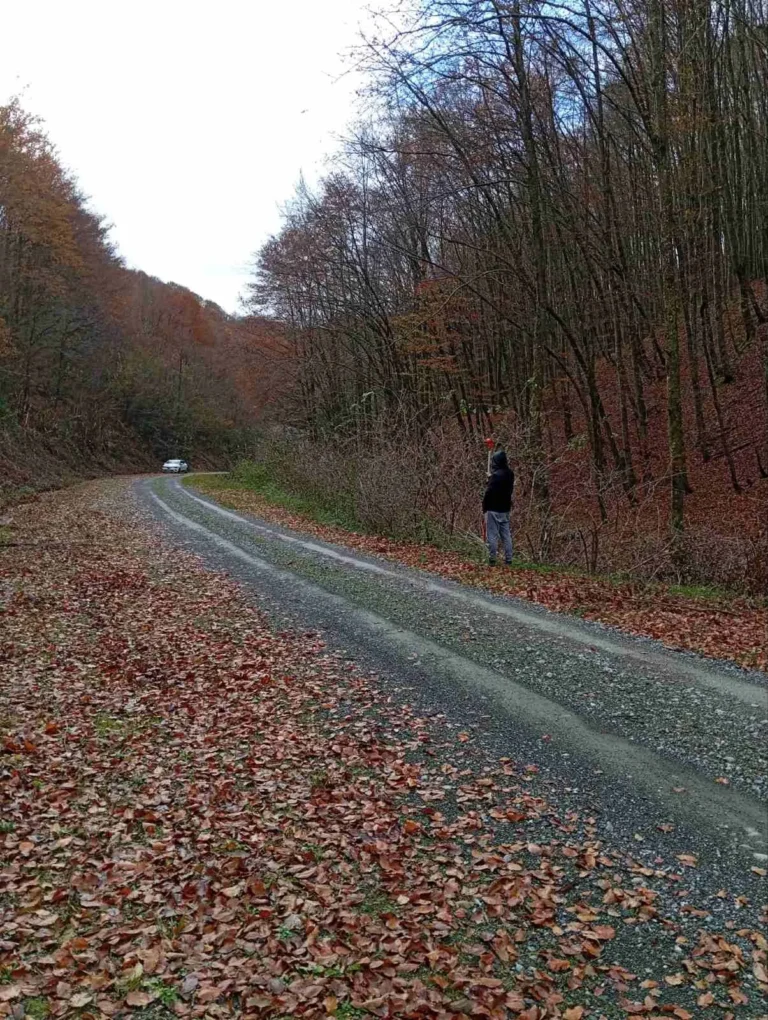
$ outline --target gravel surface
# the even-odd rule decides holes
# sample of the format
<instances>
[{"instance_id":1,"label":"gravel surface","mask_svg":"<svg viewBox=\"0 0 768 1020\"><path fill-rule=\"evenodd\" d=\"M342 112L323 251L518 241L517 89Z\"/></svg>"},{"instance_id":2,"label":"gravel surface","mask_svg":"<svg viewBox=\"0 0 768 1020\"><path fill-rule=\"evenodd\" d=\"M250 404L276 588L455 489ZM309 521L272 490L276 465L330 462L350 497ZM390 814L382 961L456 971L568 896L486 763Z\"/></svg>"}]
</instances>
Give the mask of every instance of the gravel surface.
<instances>
[{"instance_id":1,"label":"gravel surface","mask_svg":"<svg viewBox=\"0 0 768 1020\"><path fill-rule=\"evenodd\" d=\"M596 624L565 618L522 602L488 597L407 569L353 553L209 504L171 478L137 481L134 491L144 512L165 528L174 541L200 555L208 565L237 579L278 627L320 632L330 649L375 672L394 698L445 727L468 731L467 759L495 761L502 755L532 766L531 779L566 811L591 812L602 836L650 869L663 869L680 854L695 854L699 864L673 896L687 893L722 923L734 905L730 890L746 896L739 910L764 896L759 875L767 860L766 749L768 730L768 693L765 675L667 650L656 642L626 636Z\"/></svg>"}]
</instances>

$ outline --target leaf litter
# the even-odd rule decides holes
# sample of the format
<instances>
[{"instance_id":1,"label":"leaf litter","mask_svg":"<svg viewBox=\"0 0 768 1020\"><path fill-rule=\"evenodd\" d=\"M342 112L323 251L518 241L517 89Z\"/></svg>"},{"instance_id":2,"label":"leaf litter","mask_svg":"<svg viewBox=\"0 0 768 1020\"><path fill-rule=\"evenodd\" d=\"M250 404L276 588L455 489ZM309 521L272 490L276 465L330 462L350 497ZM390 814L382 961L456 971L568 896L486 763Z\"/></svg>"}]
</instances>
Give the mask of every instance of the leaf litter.
<instances>
[{"instance_id":1,"label":"leaf litter","mask_svg":"<svg viewBox=\"0 0 768 1020\"><path fill-rule=\"evenodd\" d=\"M158 540L128 504L126 482L100 482L53 494L17 511L16 524L29 542L2 552L0 687L3 870L1 879L0 1016L164 1017L293 1017L522 1018L672 1017L762 1015L768 945L757 925L726 920L721 931L709 910L695 910L681 884L695 857L653 869L602 842L594 822L550 803L529 784L537 765L501 759L493 768L472 758L472 736L417 716L341 655L330 654L317 634L274 633L233 584ZM661 905L670 887L680 915Z\"/></svg>"}]
</instances>

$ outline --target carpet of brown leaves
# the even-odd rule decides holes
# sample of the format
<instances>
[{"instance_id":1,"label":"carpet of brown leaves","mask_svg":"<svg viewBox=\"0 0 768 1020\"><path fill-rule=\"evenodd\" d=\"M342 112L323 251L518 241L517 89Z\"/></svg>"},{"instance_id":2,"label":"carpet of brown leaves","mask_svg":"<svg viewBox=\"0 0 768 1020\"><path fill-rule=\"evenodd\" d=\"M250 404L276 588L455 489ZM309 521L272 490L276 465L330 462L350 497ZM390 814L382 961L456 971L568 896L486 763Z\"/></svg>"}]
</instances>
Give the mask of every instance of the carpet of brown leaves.
<instances>
[{"instance_id":1,"label":"carpet of brown leaves","mask_svg":"<svg viewBox=\"0 0 768 1020\"><path fill-rule=\"evenodd\" d=\"M13 542L1 549L0 768L3 790L0 838L4 861L0 882L0 1014L17 1020L76 1015L88 1020L139 1014L145 1017L410 1017L437 1020L516 1017L531 1020L631 1015L688 1019L711 1006L721 1020L754 1005L768 988L765 938L756 930L700 931L698 940L677 936L676 921L662 917L653 882L675 886L681 875L644 868L602 846L590 819L562 817L527 785L536 767L502 760L493 768L471 769L471 737L445 729L438 740L432 726L382 694L374 680L325 650L316 635L274 634L231 584L157 541L126 504L125 483L107 481L55 494L15 511ZM650 926L667 935L670 948L648 963L657 972L636 976L615 961L614 947ZM502 821L516 835L499 846L493 828Z\"/></svg>"},{"instance_id":2,"label":"carpet of brown leaves","mask_svg":"<svg viewBox=\"0 0 768 1020\"><path fill-rule=\"evenodd\" d=\"M216 479L201 477L192 483L228 507L245 511L277 524L314 535L326 541L347 546L497 594L522 598L558 612L576 613L583 618L606 623L633 634L654 638L673 648L694 651L711 657L732 660L743 666L768 670L768 606L749 599L704 600L651 587L557 572L545 573L521 567L507 569L478 564L455 552L421 544L394 541L384 537L349 532L338 527L317 523L308 517L269 503L258 493L240 488L226 488Z\"/></svg>"}]
</instances>

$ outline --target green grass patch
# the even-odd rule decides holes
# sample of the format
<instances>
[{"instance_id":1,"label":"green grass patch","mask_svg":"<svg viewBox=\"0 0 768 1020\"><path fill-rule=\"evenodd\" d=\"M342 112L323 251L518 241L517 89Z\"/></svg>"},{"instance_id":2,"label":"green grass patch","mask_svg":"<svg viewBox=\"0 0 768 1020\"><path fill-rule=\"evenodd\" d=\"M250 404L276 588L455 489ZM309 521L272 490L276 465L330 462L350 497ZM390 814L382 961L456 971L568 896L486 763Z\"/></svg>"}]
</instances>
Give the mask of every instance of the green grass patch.
<instances>
[{"instance_id":1,"label":"green grass patch","mask_svg":"<svg viewBox=\"0 0 768 1020\"><path fill-rule=\"evenodd\" d=\"M582 569L576 566L549 564L527 560L515 556L512 566L516 569L530 571L543 576L555 575L560 576L564 575L582 577L586 578L590 576Z\"/></svg>"},{"instance_id":2,"label":"green grass patch","mask_svg":"<svg viewBox=\"0 0 768 1020\"><path fill-rule=\"evenodd\" d=\"M93 721L94 730L97 735L101 737L105 737L123 731L126 727L125 721L106 715L97 715Z\"/></svg>"},{"instance_id":3,"label":"green grass patch","mask_svg":"<svg viewBox=\"0 0 768 1020\"><path fill-rule=\"evenodd\" d=\"M395 914L399 913L399 907L389 896L379 891L372 891L367 894L364 899L356 908L358 912L372 916L380 916L384 914Z\"/></svg>"},{"instance_id":4,"label":"green grass patch","mask_svg":"<svg viewBox=\"0 0 768 1020\"><path fill-rule=\"evenodd\" d=\"M351 1003L343 1002L338 1005L335 1016L344 1020L356 1020L365 1017L369 1015L367 1011L361 1008L353 1006Z\"/></svg>"},{"instance_id":5,"label":"green grass patch","mask_svg":"<svg viewBox=\"0 0 768 1020\"><path fill-rule=\"evenodd\" d=\"M678 595L698 600L709 601L716 601L727 600L733 597L733 594L725 590L712 586L690 584L692 585L672 585L668 586L667 590L670 595Z\"/></svg>"},{"instance_id":6,"label":"green grass patch","mask_svg":"<svg viewBox=\"0 0 768 1020\"><path fill-rule=\"evenodd\" d=\"M118 981L115 986L116 991L121 998L125 997L129 992L140 990L144 982L143 975L139 974L134 971Z\"/></svg>"},{"instance_id":7,"label":"green grass patch","mask_svg":"<svg viewBox=\"0 0 768 1020\"><path fill-rule=\"evenodd\" d=\"M159 979L150 979L145 982L144 987L149 991L157 995L159 1001L165 1007L169 1008L178 1000L178 993L174 987L165 983Z\"/></svg>"},{"instance_id":8,"label":"green grass patch","mask_svg":"<svg viewBox=\"0 0 768 1020\"><path fill-rule=\"evenodd\" d=\"M29 501L36 496L41 489L28 485L13 486L7 485L0 488L0 510ZM44 484L41 488L49 487Z\"/></svg>"},{"instance_id":9,"label":"green grass patch","mask_svg":"<svg viewBox=\"0 0 768 1020\"><path fill-rule=\"evenodd\" d=\"M25 1000L24 1005L25 1015L33 1020L45 1020L50 1010L50 1005L48 1000L43 997L33 997Z\"/></svg>"},{"instance_id":10,"label":"green grass patch","mask_svg":"<svg viewBox=\"0 0 768 1020\"><path fill-rule=\"evenodd\" d=\"M267 502L292 512L304 515L321 524L336 526L352 532L363 532L363 527L355 515L349 499L342 494L336 499L306 493L300 494L289 491L277 482L265 465L246 461L240 463L231 473L224 475L199 475L183 478L182 482L214 494L219 491L230 489L256 492Z\"/></svg>"},{"instance_id":11,"label":"green grass patch","mask_svg":"<svg viewBox=\"0 0 768 1020\"><path fill-rule=\"evenodd\" d=\"M324 966L316 964L312 964L305 967L305 972L310 975L315 977L319 977L327 979L342 979L345 975L345 968L342 966Z\"/></svg>"}]
</instances>

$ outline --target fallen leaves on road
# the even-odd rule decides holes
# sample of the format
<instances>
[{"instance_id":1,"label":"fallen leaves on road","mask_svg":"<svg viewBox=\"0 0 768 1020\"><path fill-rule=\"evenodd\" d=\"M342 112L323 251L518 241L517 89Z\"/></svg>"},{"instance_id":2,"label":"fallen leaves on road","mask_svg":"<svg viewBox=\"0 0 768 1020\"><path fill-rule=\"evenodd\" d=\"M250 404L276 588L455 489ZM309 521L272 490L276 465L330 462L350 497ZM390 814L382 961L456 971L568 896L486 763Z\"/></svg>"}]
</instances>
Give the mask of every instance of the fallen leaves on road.
<instances>
[{"instance_id":1,"label":"fallen leaves on road","mask_svg":"<svg viewBox=\"0 0 768 1020\"><path fill-rule=\"evenodd\" d=\"M255 514L265 520L336 543L497 594L525 599L558 612L576 613L583 618L615 626L630 633L658 639L670 647L691 650L714 658L731 659L744 666L768 670L768 606L745 598L735 598L722 603L715 600L704 601L685 595L662 591L656 588L554 571L544 573L520 567L505 569L479 564L458 553L427 545L395 541L384 537L349 532L337 526L319 524L307 516L270 504L259 493L239 488L227 489L219 481L200 477L191 483L226 506Z\"/></svg>"},{"instance_id":2,"label":"fallen leaves on road","mask_svg":"<svg viewBox=\"0 0 768 1020\"><path fill-rule=\"evenodd\" d=\"M538 769L503 759L494 767L472 765L472 742L416 715L341 657L327 654L317 635L273 634L232 584L151 538L134 515L114 508L127 497L124 484L111 481L54 494L15 514L30 544L4 550L0 694L3 870L0 885L4 924L0 946L0 1015L17 1020L78 1014L87 1020L143 1014L147 1017L372 1017L600 1020L604 1009L629 1015L690 1017L685 1004L745 1005L761 993L767 947L761 933L748 928L725 935L706 930L684 956L668 943L679 922L661 914L653 882L675 886L680 876L622 858L600 842L593 820L561 812L528 785ZM644 930L654 946L658 980L641 987L629 964Z\"/></svg>"}]
</instances>

